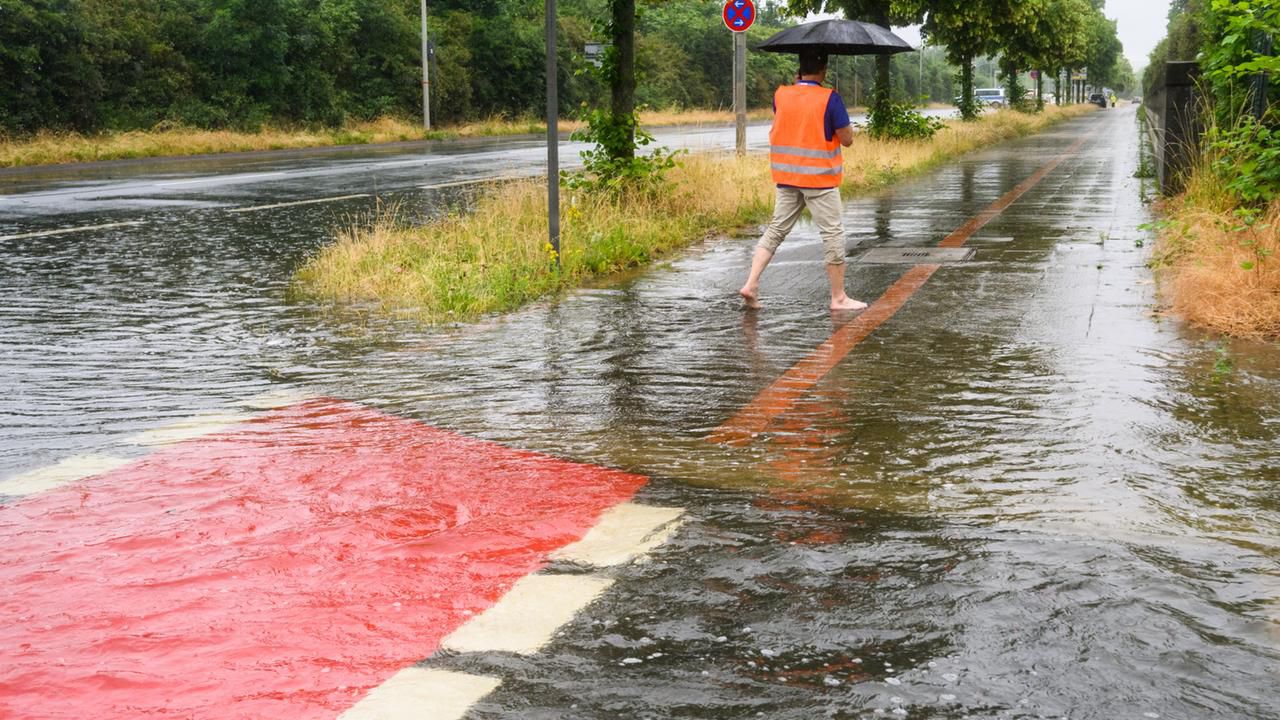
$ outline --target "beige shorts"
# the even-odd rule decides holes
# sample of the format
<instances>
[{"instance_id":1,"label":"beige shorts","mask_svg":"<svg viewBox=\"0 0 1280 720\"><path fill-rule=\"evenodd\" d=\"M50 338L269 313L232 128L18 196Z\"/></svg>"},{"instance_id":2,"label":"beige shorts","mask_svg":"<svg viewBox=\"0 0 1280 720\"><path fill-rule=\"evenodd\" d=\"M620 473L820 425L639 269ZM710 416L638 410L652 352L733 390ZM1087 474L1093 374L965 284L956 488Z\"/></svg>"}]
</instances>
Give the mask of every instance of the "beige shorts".
<instances>
[{"instance_id":1,"label":"beige shorts","mask_svg":"<svg viewBox=\"0 0 1280 720\"><path fill-rule=\"evenodd\" d=\"M844 265L846 255L841 200L838 188L822 189L806 189L777 187L773 218L757 246L775 252L798 220L803 210L807 207L824 242L824 260L829 265Z\"/></svg>"}]
</instances>

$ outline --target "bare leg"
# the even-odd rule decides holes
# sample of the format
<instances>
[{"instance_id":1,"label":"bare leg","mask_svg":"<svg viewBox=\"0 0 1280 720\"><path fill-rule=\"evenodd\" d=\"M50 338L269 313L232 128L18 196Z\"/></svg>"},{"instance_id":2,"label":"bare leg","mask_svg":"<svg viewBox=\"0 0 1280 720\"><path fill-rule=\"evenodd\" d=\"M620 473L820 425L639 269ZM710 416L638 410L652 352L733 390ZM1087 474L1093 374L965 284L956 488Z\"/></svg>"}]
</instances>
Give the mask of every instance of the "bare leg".
<instances>
[{"instance_id":1,"label":"bare leg","mask_svg":"<svg viewBox=\"0 0 1280 720\"><path fill-rule=\"evenodd\" d=\"M748 308L757 308L761 307L758 297L760 277L775 253L763 247L756 247L753 256L752 265L747 282L739 292Z\"/></svg>"},{"instance_id":2,"label":"bare leg","mask_svg":"<svg viewBox=\"0 0 1280 720\"><path fill-rule=\"evenodd\" d=\"M848 297L844 288L845 264L827 264L826 269L830 285L831 304L829 309L837 311L855 311L865 309L867 304Z\"/></svg>"}]
</instances>

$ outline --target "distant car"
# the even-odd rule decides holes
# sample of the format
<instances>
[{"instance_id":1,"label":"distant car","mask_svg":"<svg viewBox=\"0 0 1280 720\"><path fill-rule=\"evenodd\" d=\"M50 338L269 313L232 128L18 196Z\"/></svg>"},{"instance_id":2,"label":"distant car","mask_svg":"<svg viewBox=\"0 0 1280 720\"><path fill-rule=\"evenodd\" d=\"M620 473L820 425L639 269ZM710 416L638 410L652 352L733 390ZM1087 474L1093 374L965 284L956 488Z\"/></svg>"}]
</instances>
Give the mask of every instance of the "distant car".
<instances>
[{"instance_id":1,"label":"distant car","mask_svg":"<svg viewBox=\"0 0 1280 720\"><path fill-rule=\"evenodd\" d=\"M1001 108L1007 105L1004 90L999 88L993 88L989 89L974 89L974 101L976 106L980 108L987 107ZM960 96L954 97L954 104L958 106L961 100Z\"/></svg>"},{"instance_id":2,"label":"distant car","mask_svg":"<svg viewBox=\"0 0 1280 720\"><path fill-rule=\"evenodd\" d=\"M1143 101L1141 96L1136 95L1132 97L1131 102L1134 104L1142 104Z\"/></svg>"},{"instance_id":3,"label":"distant car","mask_svg":"<svg viewBox=\"0 0 1280 720\"><path fill-rule=\"evenodd\" d=\"M1108 107L1108 102L1106 96L1101 93L1094 93L1089 96L1089 103L1097 105L1104 109Z\"/></svg>"},{"instance_id":4,"label":"distant car","mask_svg":"<svg viewBox=\"0 0 1280 720\"><path fill-rule=\"evenodd\" d=\"M983 88L975 90L975 96L978 104L996 108L1004 108L1008 103L1004 88Z\"/></svg>"}]
</instances>

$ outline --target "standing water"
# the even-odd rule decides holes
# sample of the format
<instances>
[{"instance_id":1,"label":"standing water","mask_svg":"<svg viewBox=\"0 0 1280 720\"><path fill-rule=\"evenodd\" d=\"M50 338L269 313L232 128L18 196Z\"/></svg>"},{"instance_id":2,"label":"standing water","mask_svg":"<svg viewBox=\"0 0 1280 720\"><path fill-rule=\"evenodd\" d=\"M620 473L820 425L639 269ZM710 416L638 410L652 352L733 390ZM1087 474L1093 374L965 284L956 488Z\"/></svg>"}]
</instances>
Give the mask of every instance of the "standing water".
<instances>
[{"instance_id":1,"label":"standing water","mask_svg":"<svg viewBox=\"0 0 1280 720\"><path fill-rule=\"evenodd\" d=\"M717 443L721 427L847 321L824 312L819 240L810 228L797 229L765 276L763 311L745 314L733 297L750 257L751 237L721 239L636 277L474 324L426 329L365 306L334 308L289 300L289 274L339 226L371 208L373 194L426 215L465 201L467 189L423 189L422 167L326 174L346 163L371 168L397 160L333 158L289 166L310 170L305 185L279 184L270 198L232 184L111 195L108 212L93 212L94 182L0 195L0 361L8 391L1 397L0 481L82 454L146 457L137 434L195 415L248 413L263 392L337 398L463 435L646 476L639 501L687 508L685 525L649 562L617 568L614 585L538 654L436 653L425 666L503 676L504 684L469 711L474 718L739 717L1082 718L1280 718L1275 692L1280 666L1280 458L1280 348L1202 336L1156 314L1137 168L1137 133L1131 112L1113 110L977 154L877 195L846 200L850 296L873 301L913 266L859 261L866 248L926 248L936 244L1083 136L1086 144L968 241L973 259L943 266L897 311L757 434ZM511 171L499 152L482 147L447 158L482 175ZM315 195L364 197L236 214L229 209L295 201L303 188ZM146 222L67 234L30 236L46 228L131 222ZM316 497L311 513L338 513L341 499ZM25 501L14 495L0 510L0 523ZM463 518L467 507L439 507L440 517Z\"/></svg>"}]
</instances>

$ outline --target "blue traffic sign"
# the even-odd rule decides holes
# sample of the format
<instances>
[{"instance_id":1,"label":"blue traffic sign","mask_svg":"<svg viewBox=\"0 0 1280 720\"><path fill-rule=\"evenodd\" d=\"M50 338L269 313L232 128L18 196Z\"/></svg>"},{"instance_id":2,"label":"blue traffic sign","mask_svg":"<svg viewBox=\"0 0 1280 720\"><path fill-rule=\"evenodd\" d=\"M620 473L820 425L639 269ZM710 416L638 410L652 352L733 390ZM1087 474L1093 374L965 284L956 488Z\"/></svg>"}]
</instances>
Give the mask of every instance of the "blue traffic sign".
<instances>
[{"instance_id":1,"label":"blue traffic sign","mask_svg":"<svg viewBox=\"0 0 1280 720\"><path fill-rule=\"evenodd\" d=\"M724 6L722 16L726 27L735 32L744 32L755 22L756 10L753 0L727 0Z\"/></svg>"}]
</instances>

